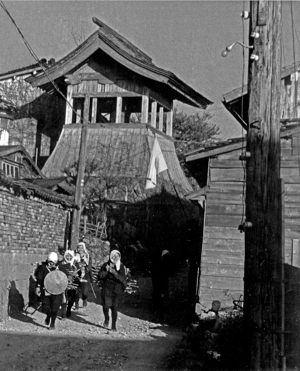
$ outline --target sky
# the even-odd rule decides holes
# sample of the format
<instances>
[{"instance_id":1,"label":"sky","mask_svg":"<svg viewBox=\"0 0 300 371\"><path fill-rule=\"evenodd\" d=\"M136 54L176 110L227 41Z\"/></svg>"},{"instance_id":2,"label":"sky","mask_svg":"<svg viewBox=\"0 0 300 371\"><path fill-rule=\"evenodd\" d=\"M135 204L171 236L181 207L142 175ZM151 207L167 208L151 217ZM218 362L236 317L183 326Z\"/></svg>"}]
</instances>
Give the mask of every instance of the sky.
<instances>
[{"instance_id":1,"label":"sky","mask_svg":"<svg viewBox=\"0 0 300 371\"><path fill-rule=\"evenodd\" d=\"M222 138L238 137L242 135L241 127L224 108L221 102L223 94L242 85L243 78L247 81L247 68L242 48L237 45L225 59L220 55L224 48L236 40L248 44L248 21L243 21L240 15L243 10L249 10L249 1L137 1L26 1L5 1L6 6L32 48L40 58L54 58L58 60L75 48L78 41L88 36L98 28L92 21L92 17L97 17L127 38L152 58L155 64L172 72L214 103L208 110L214 115L212 121L220 127ZM0 73L35 63L25 46L20 36L8 17L0 7L0 40L1 50L0 63ZM293 50L295 50L295 59L300 60L300 22L296 22L300 17L300 1L283 1L283 65L293 64ZM294 22L294 45L292 41L292 26Z\"/></svg>"}]
</instances>

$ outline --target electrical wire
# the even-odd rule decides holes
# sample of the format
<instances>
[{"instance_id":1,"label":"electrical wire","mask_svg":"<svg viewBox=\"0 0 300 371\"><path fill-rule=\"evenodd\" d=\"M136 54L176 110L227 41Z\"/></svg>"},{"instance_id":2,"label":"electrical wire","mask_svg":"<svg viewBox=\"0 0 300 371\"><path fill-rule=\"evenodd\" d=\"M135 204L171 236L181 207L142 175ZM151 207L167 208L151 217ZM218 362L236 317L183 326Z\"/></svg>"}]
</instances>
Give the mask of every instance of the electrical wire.
<instances>
[{"instance_id":1,"label":"electrical wire","mask_svg":"<svg viewBox=\"0 0 300 371\"><path fill-rule=\"evenodd\" d=\"M72 105L68 100L64 94L59 88L55 82L51 79L48 73L46 68L43 63L41 63L40 59L34 51L30 44L26 39L24 35L19 27L13 17L10 13L2 0L0 2L0 6L10 19L20 35L23 42L31 55L34 59L39 65L40 66L49 82L53 85L54 88L57 92L65 101L75 114L75 118L77 116L77 112L74 109ZM89 122L82 117L83 123L88 124Z\"/></svg>"}]
</instances>

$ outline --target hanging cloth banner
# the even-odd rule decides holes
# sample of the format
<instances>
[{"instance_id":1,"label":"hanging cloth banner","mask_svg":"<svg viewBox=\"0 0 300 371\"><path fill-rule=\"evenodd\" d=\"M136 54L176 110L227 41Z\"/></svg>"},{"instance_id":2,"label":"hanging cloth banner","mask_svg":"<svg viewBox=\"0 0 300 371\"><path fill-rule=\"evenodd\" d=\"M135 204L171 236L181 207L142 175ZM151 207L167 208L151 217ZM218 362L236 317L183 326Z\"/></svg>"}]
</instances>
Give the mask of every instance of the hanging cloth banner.
<instances>
[{"instance_id":1,"label":"hanging cloth banner","mask_svg":"<svg viewBox=\"0 0 300 371\"><path fill-rule=\"evenodd\" d=\"M157 175L163 171L167 170L168 168L161 149L158 141L156 137L155 137L152 149L148 171L145 189L150 189L154 188L157 184Z\"/></svg>"}]
</instances>

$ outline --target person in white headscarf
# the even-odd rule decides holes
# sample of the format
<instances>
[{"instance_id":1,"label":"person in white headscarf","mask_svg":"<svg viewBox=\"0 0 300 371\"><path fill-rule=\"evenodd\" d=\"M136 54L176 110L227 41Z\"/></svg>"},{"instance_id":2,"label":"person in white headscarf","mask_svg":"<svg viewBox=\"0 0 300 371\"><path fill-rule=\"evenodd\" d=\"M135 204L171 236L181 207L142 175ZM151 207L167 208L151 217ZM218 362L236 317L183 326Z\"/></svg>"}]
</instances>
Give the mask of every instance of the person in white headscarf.
<instances>
[{"instance_id":1,"label":"person in white headscarf","mask_svg":"<svg viewBox=\"0 0 300 371\"><path fill-rule=\"evenodd\" d=\"M42 305L42 310L46 315L45 324L49 327L50 331L55 329L55 323L57 316L58 311L62 301L62 294L55 295L48 293L44 286L44 282L47 275L51 272L57 269L58 256L56 252L50 252L48 256L46 261L42 262L37 268L35 272L36 283L36 287L35 294L41 297Z\"/></svg>"},{"instance_id":2,"label":"person in white headscarf","mask_svg":"<svg viewBox=\"0 0 300 371\"><path fill-rule=\"evenodd\" d=\"M75 259L75 253L71 250L66 250L64 254L64 259L59 265L59 269L65 273L68 278L68 284L67 288L63 294L62 305L61 304L62 314L62 318L69 317L71 316L71 309L75 302L78 295L79 287L80 283L79 276L80 269L79 268L79 263Z\"/></svg>"},{"instance_id":3,"label":"person in white headscarf","mask_svg":"<svg viewBox=\"0 0 300 371\"><path fill-rule=\"evenodd\" d=\"M126 277L125 268L121 261L121 253L117 250L111 250L109 261L103 264L98 274L98 278L102 289L101 297L103 309L104 319L103 327L108 328L110 319L109 314L109 308L111 311L111 316L112 320L111 324L111 328L113 331L117 331L116 325L118 312L117 311L119 304L121 295L124 291L126 287Z\"/></svg>"},{"instance_id":4,"label":"person in white headscarf","mask_svg":"<svg viewBox=\"0 0 300 371\"><path fill-rule=\"evenodd\" d=\"M74 260L78 262L80 270L80 293L82 298L83 306L84 307L88 306L87 305L88 291L88 283L91 279L90 260L88 251L84 242L79 242L75 251L75 253ZM77 310L79 306L79 296L78 295L75 302L75 306Z\"/></svg>"}]
</instances>

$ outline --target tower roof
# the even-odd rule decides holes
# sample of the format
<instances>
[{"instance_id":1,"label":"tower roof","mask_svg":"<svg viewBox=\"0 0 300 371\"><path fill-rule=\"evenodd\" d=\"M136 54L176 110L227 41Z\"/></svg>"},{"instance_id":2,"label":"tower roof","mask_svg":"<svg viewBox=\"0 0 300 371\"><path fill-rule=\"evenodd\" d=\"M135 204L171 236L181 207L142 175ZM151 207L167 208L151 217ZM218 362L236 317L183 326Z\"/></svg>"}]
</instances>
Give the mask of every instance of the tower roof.
<instances>
[{"instance_id":1,"label":"tower roof","mask_svg":"<svg viewBox=\"0 0 300 371\"><path fill-rule=\"evenodd\" d=\"M173 97L185 103L200 108L204 108L212 102L180 79L173 73L163 69L155 65L150 57L125 38L97 18L93 18L94 23L100 27L80 45L64 57L40 73L27 79L32 85L44 88L48 86L50 82L56 80L73 71L78 66L83 63L99 49L105 53L118 63L145 78L161 84L171 90Z\"/></svg>"}]
</instances>

